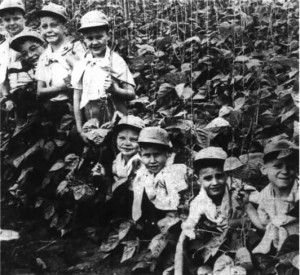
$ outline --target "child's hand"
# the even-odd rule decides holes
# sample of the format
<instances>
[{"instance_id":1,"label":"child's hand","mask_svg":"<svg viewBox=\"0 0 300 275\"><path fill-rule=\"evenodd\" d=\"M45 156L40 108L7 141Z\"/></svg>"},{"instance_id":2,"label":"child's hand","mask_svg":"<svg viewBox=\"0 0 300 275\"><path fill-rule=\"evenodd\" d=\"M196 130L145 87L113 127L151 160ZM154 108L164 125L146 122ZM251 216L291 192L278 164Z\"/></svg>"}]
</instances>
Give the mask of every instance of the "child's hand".
<instances>
[{"instance_id":1,"label":"child's hand","mask_svg":"<svg viewBox=\"0 0 300 275\"><path fill-rule=\"evenodd\" d=\"M8 100L7 100L4 105L5 110L8 111L12 111L15 106L13 102L14 101Z\"/></svg>"},{"instance_id":2,"label":"child's hand","mask_svg":"<svg viewBox=\"0 0 300 275\"><path fill-rule=\"evenodd\" d=\"M68 88L72 88L71 81L71 76L69 75L63 79L65 84L67 87Z\"/></svg>"},{"instance_id":3,"label":"child's hand","mask_svg":"<svg viewBox=\"0 0 300 275\"><path fill-rule=\"evenodd\" d=\"M94 167L92 170L92 176L105 176L105 170L103 166L98 162Z\"/></svg>"},{"instance_id":4,"label":"child's hand","mask_svg":"<svg viewBox=\"0 0 300 275\"><path fill-rule=\"evenodd\" d=\"M111 87L113 82L112 81L111 76L112 75L108 74L105 79L104 82L103 86L105 91L108 92L109 92L109 91Z\"/></svg>"},{"instance_id":5,"label":"child's hand","mask_svg":"<svg viewBox=\"0 0 300 275\"><path fill-rule=\"evenodd\" d=\"M89 143L88 139L85 134L81 131L79 132L81 139L82 137L83 142L85 143Z\"/></svg>"}]
</instances>

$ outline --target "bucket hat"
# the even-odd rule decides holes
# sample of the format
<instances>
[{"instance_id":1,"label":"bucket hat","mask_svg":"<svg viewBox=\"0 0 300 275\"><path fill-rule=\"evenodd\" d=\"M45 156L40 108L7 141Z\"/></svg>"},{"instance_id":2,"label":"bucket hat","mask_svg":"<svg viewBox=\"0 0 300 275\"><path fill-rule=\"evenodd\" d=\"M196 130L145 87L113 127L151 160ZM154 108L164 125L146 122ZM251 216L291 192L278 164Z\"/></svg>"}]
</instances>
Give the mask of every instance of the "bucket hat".
<instances>
[{"instance_id":1,"label":"bucket hat","mask_svg":"<svg viewBox=\"0 0 300 275\"><path fill-rule=\"evenodd\" d=\"M16 51L19 51L19 47L22 42L28 39L38 40L40 42L44 44L45 42L45 41L39 33L35 31L31 30L27 31L24 31L17 35L11 40L10 47Z\"/></svg>"},{"instance_id":2,"label":"bucket hat","mask_svg":"<svg viewBox=\"0 0 300 275\"><path fill-rule=\"evenodd\" d=\"M51 3L48 4L43 6L42 9L36 14L40 17L49 16L56 16L60 18L65 22L66 22L68 18L66 8L62 6L51 2Z\"/></svg>"},{"instance_id":3,"label":"bucket hat","mask_svg":"<svg viewBox=\"0 0 300 275\"><path fill-rule=\"evenodd\" d=\"M208 147L201 150L195 155L194 162L196 162L204 160L218 160L225 161L227 158L227 153L220 147L216 147L210 146L212 147Z\"/></svg>"},{"instance_id":4,"label":"bucket hat","mask_svg":"<svg viewBox=\"0 0 300 275\"><path fill-rule=\"evenodd\" d=\"M167 131L159 127L146 127L142 129L139 136L138 143L147 143L163 145L171 148L172 146L171 141L170 143L169 135Z\"/></svg>"},{"instance_id":5,"label":"bucket hat","mask_svg":"<svg viewBox=\"0 0 300 275\"><path fill-rule=\"evenodd\" d=\"M283 139L276 141L272 141L266 144L264 151L264 155L263 159L265 160L267 156L273 153L277 152L278 154L277 158L280 159L280 158L284 158L291 155L292 154L297 150L299 150L299 149L296 145L289 141L285 139Z\"/></svg>"},{"instance_id":6,"label":"bucket hat","mask_svg":"<svg viewBox=\"0 0 300 275\"><path fill-rule=\"evenodd\" d=\"M21 10L24 15L25 13L25 8L24 4L22 0L4 0L0 5L0 16L7 10L16 9Z\"/></svg>"},{"instance_id":7,"label":"bucket hat","mask_svg":"<svg viewBox=\"0 0 300 275\"><path fill-rule=\"evenodd\" d=\"M91 28L105 26L109 26L109 24L108 19L106 15L100 11L96 10L95 10L88 12L82 16L81 21L81 25L78 31L82 31L86 29Z\"/></svg>"},{"instance_id":8,"label":"bucket hat","mask_svg":"<svg viewBox=\"0 0 300 275\"><path fill-rule=\"evenodd\" d=\"M136 128L140 130L142 130L145 126L144 121L139 117L132 115L127 115L129 116L124 116L118 123L115 127L115 131L116 129L118 131L121 127L126 126L128 126Z\"/></svg>"}]
</instances>

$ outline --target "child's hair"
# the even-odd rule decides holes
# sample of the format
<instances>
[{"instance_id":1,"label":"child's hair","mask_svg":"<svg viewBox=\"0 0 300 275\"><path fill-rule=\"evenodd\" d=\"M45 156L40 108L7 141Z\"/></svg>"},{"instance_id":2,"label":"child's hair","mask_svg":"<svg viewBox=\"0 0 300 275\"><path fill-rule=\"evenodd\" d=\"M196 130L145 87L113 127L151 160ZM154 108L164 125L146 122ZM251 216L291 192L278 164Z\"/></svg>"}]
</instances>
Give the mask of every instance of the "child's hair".
<instances>
[{"instance_id":1,"label":"child's hair","mask_svg":"<svg viewBox=\"0 0 300 275\"><path fill-rule=\"evenodd\" d=\"M202 169L209 168L209 167L214 168L218 168L222 170L223 170L224 162L223 160L217 159L206 159L204 160L199 160L195 162L194 163L194 169L196 174L199 174Z\"/></svg>"},{"instance_id":2,"label":"child's hair","mask_svg":"<svg viewBox=\"0 0 300 275\"><path fill-rule=\"evenodd\" d=\"M14 15L16 12L20 12L18 13L22 14L23 18L25 16L25 12L21 9L17 8L11 8L7 9L3 10L5 11L0 12L0 17L7 15Z\"/></svg>"},{"instance_id":3,"label":"child's hair","mask_svg":"<svg viewBox=\"0 0 300 275\"><path fill-rule=\"evenodd\" d=\"M116 127L115 134L116 135L118 135L121 131L129 129L134 131L138 133L139 134L141 130L141 129L138 128L130 125L124 125L126 124L122 125L120 125L117 129Z\"/></svg>"},{"instance_id":4,"label":"child's hair","mask_svg":"<svg viewBox=\"0 0 300 275\"><path fill-rule=\"evenodd\" d=\"M153 147L160 151L160 152L165 153L169 153L171 150L171 148L167 146L161 144L151 143L146 143L142 142L144 143L139 143L139 145L142 151L144 148L145 150L150 148L154 148Z\"/></svg>"},{"instance_id":5,"label":"child's hair","mask_svg":"<svg viewBox=\"0 0 300 275\"><path fill-rule=\"evenodd\" d=\"M82 29L81 31L84 36L88 31L106 31L108 34L110 29L108 25L104 25L102 26L98 26L85 29Z\"/></svg>"},{"instance_id":6,"label":"child's hair","mask_svg":"<svg viewBox=\"0 0 300 275\"><path fill-rule=\"evenodd\" d=\"M18 43L19 44L15 46L15 50L20 51L20 48L22 44L28 41L32 42L37 43L42 46L44 46L44 42L43 44L39 39L33 37L29 38L27 37L22 38L24 39L19 39Z\"/></svg>"},{"instance_id":7,"label":"child's hair","mask_svg":"<svg viewBox=\"0 0 300 275\"><path fill-rule=\"evenodd\" d=\"M58 21L59 22L64 25L67 23L67 20L61 16L51 13L52 14L48 13L50 14L44 14L40 16L40 20L41 19L45 17L51 17Z\"/></svg>"}]
</instances>

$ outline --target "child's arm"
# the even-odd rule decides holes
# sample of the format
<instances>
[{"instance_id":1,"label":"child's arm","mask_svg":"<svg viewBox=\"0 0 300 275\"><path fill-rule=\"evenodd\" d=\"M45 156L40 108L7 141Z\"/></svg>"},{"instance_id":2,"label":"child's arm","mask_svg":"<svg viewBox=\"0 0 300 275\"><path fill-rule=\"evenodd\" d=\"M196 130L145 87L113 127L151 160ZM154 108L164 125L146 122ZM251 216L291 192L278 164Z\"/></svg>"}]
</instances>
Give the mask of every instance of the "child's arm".
<instances>
[{"instance_id":1,"label":"child's arm","mask_svg":"<svg viewBox=\"0 0 300 275\"><path fill-rule=\"evenodd\" d=\"M120 83L120 84L113 80L112 79L112 83L111 92L112 94L117 96L125 100L133 100L135 97L135 93L134 88L132 85L125 83Z\"/></svg>"},{"instance_id":2,"label":"child's arm","mask_svg":"<svg viewBox=\"0 0 300 275\"><path fill-rule=\"evenodd\" d=\"M259 217L258 212L255 208L251 202L249 202L249 193L245 191L240 191L239 194L242 198L243 203L245 212L246 212L253 225L259 229L265 231L265 227L262 223Z\"/></svg>"},{"instance_id":3,"label":"child's arm","mask_svg":"<svg viewBox=\"0 0 300 275\"><path fill-rule=\"evenodd\" d=\"M88 142L86 137L82 131L82 127L83 123L82 113L80 107L81 98L82 94L82 90L78 89L74 89L73 103L74 105L74 113L76 124L76 126L77 130L84 142Z\"/></svg>"},{"instance_id":4,"label":"child's arm","mask_svg":"<svg viewBox=\"0 0 300 275\"><path fill-rule=\"evenodd\" d=\"M44 81L38 80L37 85L37 92L38 96L45 95L52 95L60 92L67 89L69 88L65 85L67 84L63 84L60 86L56 86L46 87L46 83Z\"/></svg>"}]
</instances>

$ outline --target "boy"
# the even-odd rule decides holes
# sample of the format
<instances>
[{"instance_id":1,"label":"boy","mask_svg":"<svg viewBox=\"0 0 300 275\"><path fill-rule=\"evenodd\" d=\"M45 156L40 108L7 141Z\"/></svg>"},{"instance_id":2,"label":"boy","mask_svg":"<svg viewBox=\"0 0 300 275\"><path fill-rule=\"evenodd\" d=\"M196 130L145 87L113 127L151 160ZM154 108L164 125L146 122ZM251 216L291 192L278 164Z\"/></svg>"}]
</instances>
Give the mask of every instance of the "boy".
<instances>
[{"instance_id":1,"label":"boy","mask_svg":"<svg viewBox=\"0 0 300 275\"><path fill-rule=\"evenodd\" d=\"M198 181L201 188L199 193L192 201L190 205L188 218L182 225L183 234L189 238L184 244L187 250L188 256L186 260L189 264L187 265L192 273L195 268L208 260L210 256L211 251L207 251L206 246L212 239L220 238L220 245L224 240L224 233L229 245L231 239L235 239L236 231L231 231L230 236L227 232L227 229L241 225L242 210L239 206L239 204L230 193L228 178L223 169L224 163L227 157L226 151L219 147L209 147L199 151L196 155L194 161L194 166L195 172L198 177ZM215 255L213 255L215 260Z\"/></svg>"},{"instance_id":2,"label":"boy","mask_svg":"<svg viewBox=\"0 0 300 275\"><path fill-rule=\"evenodd\" d=\"M18 59L18 54L13 50L9 46L11 39L16 35L20 33L24 30L25 26L25 7L22 0L4 0L0 5L0 16L4 27L8 35L6 39L0 46L1 63L0 64L0 85L1 95L5 101L5 110L11 111L14 106L13 102L9 99L10 93L10 89L8 77L7 73L9 65L14 62Z\"/></svg>"},{"instance_id":3,"label":"boy","mask_svg":"<svg viewBox=\"0 0 300 275\"><path fill-rule=\"evenodd\" d=\"M101 11L90 11L83 16L81 20L81 26L78 30L83 33L85 43L89 51L89 53L85 60L76 64L72 77L72 84L74 88L74 111L77 129L84 141L85 138L82 132L83 118L82 110L84 109L85 119L98 118L100 125L111 120L115 109L126 114L126 109L124 105L124 101L132 100L135 96L134 88L135 84L132 76L124 60L116 53L109 49L107 45L109 40L109 25L107 17ZM111 98L109 96L110 92Z\"/></svg>"},{"instance_id":4,"label":"boy","mask_svg":"<svg viewBox=\"0 0 300 275\"><path fill-rule=\"evenodd\" d=\"M260 192L260 198L257 213L253 206L248 201L248 197L244 198L247 213L254 225L258 228L265 231L264 237L259 244L252 252L265 254L270 252L273 245L278 252L288 235L299 234L299 218L289 216L288 212L294 208L299 199L298 167L298 148L292 143L284 139L277 141L272 141L265 146L264 153L264 164L262 167L262 173L268 177L270 183Z\"/></svg>"},{"instance_id":5,"label":"boy","mask_svg":"<svg viewBox=\"0 0 300 275\"><path fill-rule=\"evenodd\" d=\"M36 70L37 88L37 93L41 100L43 100L47 115L55 122L58 123L63 115L68 112L68 102L71 95L70 79L73 63L83 57L86 51L80 41L72 43L72 38L66 36L67 11L64 7L50 2L49 4L44 6L38 13L41 23L40 27L42 35L49 45L39 59Z\"/></svg>"},{"instance_id":6,"label":"boy","mask_svg":"<svg viewBox=\"0 0 300 275\"><path fill-rule=\"evenodd\" d=\"M187 176L187 167L183 164L173 164L167 165L167 162L170 155L171 145L168 134L165 130L158 127L146 127L141 132L138 141L141 149L141 160L144 165L137 171L137 175L133 182L133 186L134 200L132 210L132 217L135 222L141 219L142 223L148 224L144 228L150 227L150 234L152 237L159 232L157 225L158 221L164 218L169 214L174 214L176 217L180 201L182 192L187 189L186 174Z\"/></svg>"},{"instance_id":7,"label":"boy","mask_svg":"<svg viewBox=\"0 0 300 275\"><path fill-rule=\"evenodd\" d=\"M8 75L10 82L11 90L13 89L16 91L11 94L10 98L16 106L17 125L22 124L27 118L27 111L31 108L37 109L36 103L36 95L35 90L33 85L35 80L34 76L37 63L41 54L43 53L44 49L45 42L41 35L35 31L23 31L17 35L12 38L10 45L12 49L21 54L21 62L16 62L12 63L9 67L9 71L14 68L16 72L12 73Z\"/></svg>"}]
</instances>

